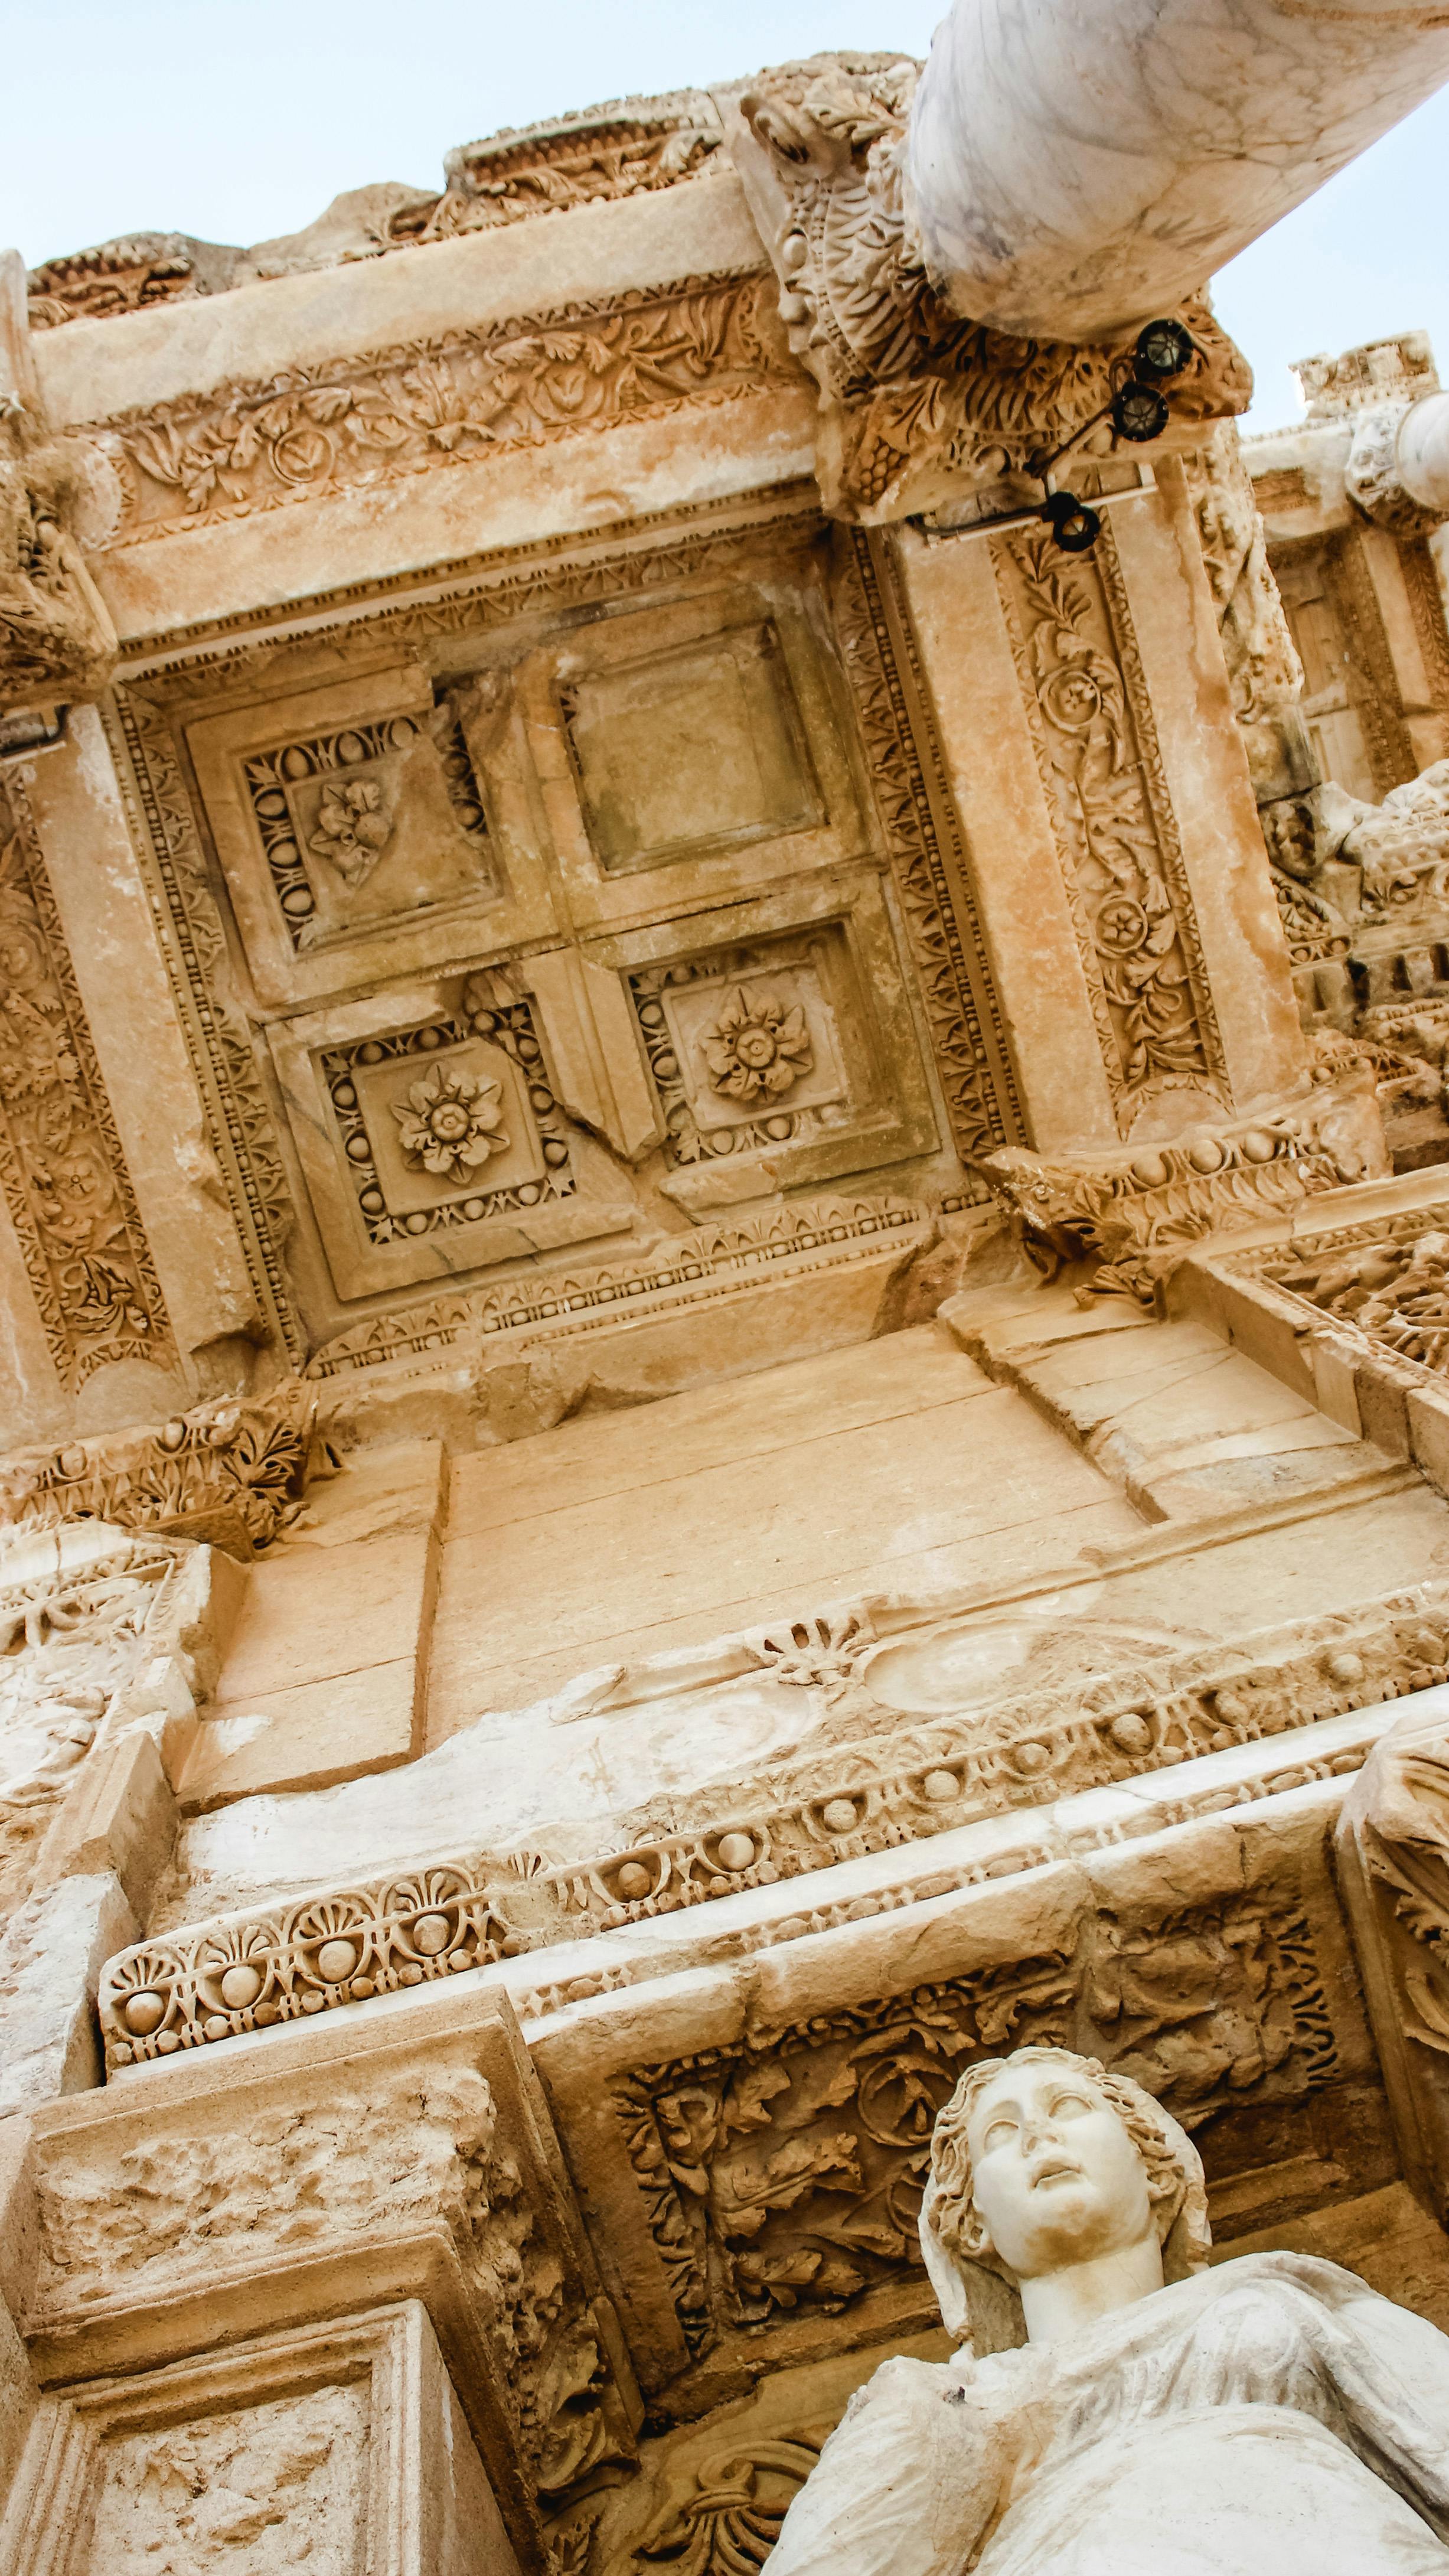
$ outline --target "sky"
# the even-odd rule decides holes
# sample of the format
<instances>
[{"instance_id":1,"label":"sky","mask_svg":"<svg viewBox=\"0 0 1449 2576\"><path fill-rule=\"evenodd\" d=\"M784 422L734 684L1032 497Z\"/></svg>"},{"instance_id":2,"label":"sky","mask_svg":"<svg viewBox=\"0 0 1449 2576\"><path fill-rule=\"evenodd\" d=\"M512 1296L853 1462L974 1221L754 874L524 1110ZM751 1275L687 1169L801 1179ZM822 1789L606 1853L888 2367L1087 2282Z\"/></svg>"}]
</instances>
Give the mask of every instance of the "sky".
<instances>
[{"instance_id":1,"label":"sky","mask_svg":"<svg viewBox=\"0 0 1449 2576\"><path fill-rule=\"evenodd\" d=\"M819 49L865 47L924 53L945 0L626 0L272 0L45 0L0 0L0 54L14 83L0 150L0 245L15 243L30 263L143 228L244 245L305 227L340 191L381 179L435 187L450 146L612 96L710 83ZM1440 224L1449 145L1448 89L1223 271L1213 287L1218 312L1253 364L1258 384L1250 430L1291 423L1300 407L1290 362L1413 327L1428 328L1449 381L1449 271Z\"/></svg>"}]
</instances>

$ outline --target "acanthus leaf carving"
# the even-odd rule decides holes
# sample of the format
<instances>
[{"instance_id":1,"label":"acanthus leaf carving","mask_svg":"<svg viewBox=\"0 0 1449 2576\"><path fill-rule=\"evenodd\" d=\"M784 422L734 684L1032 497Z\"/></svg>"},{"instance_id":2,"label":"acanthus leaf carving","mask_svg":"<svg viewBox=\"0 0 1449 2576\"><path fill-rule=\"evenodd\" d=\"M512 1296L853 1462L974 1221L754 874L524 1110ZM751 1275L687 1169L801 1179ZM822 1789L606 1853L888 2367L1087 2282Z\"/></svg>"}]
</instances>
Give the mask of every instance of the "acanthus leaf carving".
<instances>
[{"instance_id":1,"label":"acanthus leaf carving","mask_svg":"<svg viewBox=\"0 0 1449 2576\"><path fill-rule=\"evenodd\" d=\"M55 1450L14 1453L0 1464L0 1528L55 1528L76 1520L93 1519L136 1531L206 1540L245 1560L273 1542L296 1514L309 1467L323 1463L314 1443L315 1399L299 1380L287 1380L262 1399L220 1399L173 1418L159 1428L122 1431Z\"/></svg>"},{"instance_id":2,"label":"acanthus leaf carving","mask_svg":"<svg viewBox=\"0 0 1449 2576\"><path fill-rule=\"evenodd\" d=\"M1098 1257L1092 1287L1150 1303L1157 1283L1204 1236L1248 1226L1266 1214L1285 1212L1318 1192L1379 1175L1386 1165L1371 1068L1357 1062L1319 1082L1303 1101L1258 1120L1200 1127L1170 1144L1052 1159L1021 1150L1000 1151L982 1159L981 1168L998 1200L1020 1226L1027 1251L1050 1278L1063 1263Z\"/></svg>"}]
</instances>

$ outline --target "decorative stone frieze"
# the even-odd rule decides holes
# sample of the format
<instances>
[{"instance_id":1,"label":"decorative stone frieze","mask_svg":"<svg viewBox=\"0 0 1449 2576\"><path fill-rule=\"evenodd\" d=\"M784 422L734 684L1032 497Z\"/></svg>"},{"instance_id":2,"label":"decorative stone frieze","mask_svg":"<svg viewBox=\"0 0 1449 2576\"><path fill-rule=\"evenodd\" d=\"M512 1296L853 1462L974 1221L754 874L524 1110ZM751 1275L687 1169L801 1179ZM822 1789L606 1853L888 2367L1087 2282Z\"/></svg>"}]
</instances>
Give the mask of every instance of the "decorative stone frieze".
<instances>
[{"instance_id":1,"label":"decorative stone frieze","mask_svg":"<svg viewBox=\"0 0 1449 2576\"><path fill-rule=\"evenodd\" d=\"M109 2068L182 2059L186 2052L507 1961L756 1890L773 1890L771 1941L815 1929L817 1874L997 1815L1028 1812L1296 1730L1449 1676L1449 1594L1423 1589L1216 1648L1156 1652L1150 1680L1125 1637L1118 1668L1084 1682L1064 1668L1033 1691L929 1724L893 1695L891 1643L863 1612L825 1615L716 1649L710 1661L720 1684L752 1666L789 1688L824 1692L835 1744L731 1786L672 1801L672 1827L562 1865L541 1848L475 1854L153 1936L109 1962L101 1983L100 2012ZM927 1635L924 1651L949 1654L949 1631ZM798 1881L805 1914L796 1916L783 1889ZM1037 1857L1028 1838L1019 1866Z\"/></svg>"},{"instance_id":2,"label":"decorative stone frieze","mask_svg":"<svg viewBox=\"0 0 1449 2576\"><path fill-rule=\"evenodd\" d=\"M446 156L443 192L379 184L347 192L303 232L244 249L207 243L176 233L143 232L44 261L28 274L31 329L53 329L71 321L104 319L290 275L673 186L715 168L722 140L720 117L705 92L688 91L613 102L457 147Z\"/></svg>"},{"instance_id":3,"label":"decorative stone frieze","mask_svg":"<svg viewBox=\"0 0 1449 2576\"><path fill-rule=\"evenodd\" d=\"M468 333L185 397L150 412L94 425L91 442L119 478L123 499L112 548L337 492L379 488L431 467L462 465L512 447L538 448L583 431L601 433L634 419L666 417L688 403L727 401L792 368L774 325L771 293L758 275L690 278L659 291L629 290L615 302L541 312Z\"/></svg>"},{"instance_id":4,"label":"decorative stone frieze","mask_svg":"<svg viewBox=\"0 0 1449 2576\"><path fill-rule=\"evenodd\" d=\"M772 2325L802 2308L836 2315L897 2284L921 2264L916 2220L934 2116L971 2060L1034 2044L1072 2045L1145 2086L1192 2126L1249 2088L1292 2099L1335 2078L1338 2056L1308 1918L1291 1904L1251 1898L1183 1909L1151 1930L1106 1913L1093 1917L1075 1954L1045 1953L1000 1969L779 2029L759 2027L742 2046L704 2050L617 2081L612 2098L690 2354L704 2358L725 2334Z\"/></svg>"},{"instance_id":5,"label":"decorative stone frieze","mask_svg":"<svg viewBox=\"0 0 1449 2576\"><path fill-rule=\"evenodd\" d=\"M918 1246L926 1236L920 1211L907 1200L795 1200L753 1218L719 1219L670 1238L666 1249L552 1273L543 1281L524 1276L476 1290L439 1296L357 1325L323 1346L308 1365L309 1380L335 1379L498 1336L574 1338L614 1329L621 1313L636 1316L696 1307L736 1295L758 1276L788 1276L835 1267L870 1254L893 1235Z\"/></svg>"},{"instance_id":6,"label":"decorative stone frieze","mask_svg":"<svg viewBox=\"0 0 1449 2576\"><path fill-rule=\"evenodd\" d=\"M296 1515L309 1466L317 1462L313 1432L314 1398L298 1381L284 1381L267 1397L251 1401L219 1400L169 1420L159 1428L119 1432L52 1451L14 1454L0 1465L0 1527L43 1530L87 1519L159 1535L207 1541L246 1561L270 1544Z\"/></svg>"},{"instance_id":7,"label":"decorative stone frieze","mask_svg":"<svg viewBox=\"0 0 1449 2576\"><path fill-rule=\"evenodd\" d=\"M822 55L762 76L742 93L729 142L781 280L780 310L793 347L816 378L821 396L819 476L827 510L869 524L959 499L973 484L1005 487L1097 423L1092 452L1111 453L1116 441L1107 414L1117 382L1129 371L1119 350L1012 338L961 317L938 294L907 224L903 193L908 122L920 66L908 56ZM1241 356L1202 307L1188 315L1195 345L1190 370L1172 392L1180 420L1198 422L1246 408L1251 380Z\"/></svg>"},{"instance_id":8,"label":"decorative stone frieze","mask_svg":"<svg viewBox=\"0 0 1449 2576\"><path fill-rule=\"evenodd\" d=\"M1313 1194L1379 1174L1385 1162L1370 1069L1355 1065L1337 1079L1320 1082L1300 1103L1230 1127L1204 1127L1178 1141L1111 1156L1050 1160L1017 1150L986 1156L981 1167L998 1199L1020 1224L1027 1249L1051 1277L1062 1262L1103 1255L1092 1285L1150 1301L1157 1281L1204 1235L1230 1232L1293 1209Z\"/></svg>"},{"instance_id":9,"label":"decorative stone frieze","mask_svg":"<svg viewBox=\"0 0 1449 2576\"><path fill-rule=\"evenodd\" d=\"M21 788L0 786L0 932L5 947L0 999L0 1182L60 1384L69 1394L78 1391L96 1370L120 1360L144 1360L163 1370L176 1360L171 1330L48 878Z\"/></svg>"}]
</instances>

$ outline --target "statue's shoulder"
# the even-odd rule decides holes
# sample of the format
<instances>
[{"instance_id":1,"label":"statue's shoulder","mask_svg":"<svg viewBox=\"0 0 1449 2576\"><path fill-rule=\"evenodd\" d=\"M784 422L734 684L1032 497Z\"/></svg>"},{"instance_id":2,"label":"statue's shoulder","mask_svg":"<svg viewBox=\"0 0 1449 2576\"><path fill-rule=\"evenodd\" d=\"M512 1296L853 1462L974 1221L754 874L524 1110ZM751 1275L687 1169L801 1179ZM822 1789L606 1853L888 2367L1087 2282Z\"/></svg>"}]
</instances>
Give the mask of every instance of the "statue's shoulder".
<instances>
[{"instance_id":1,"label":"statue's shoulder","mask_svg":"<svg viewBox=\"0 0 1449 2576\"><path fill-rule=\"evenodd\" d=\"M931 2363L910 2355L897 2355L886 2359L852 2396L844 2420L859 2419L868 2409L874 2417L885 2413L913 2416L938 2406L960 2380L961 2363Z\"/></svg>"}]
</instances>

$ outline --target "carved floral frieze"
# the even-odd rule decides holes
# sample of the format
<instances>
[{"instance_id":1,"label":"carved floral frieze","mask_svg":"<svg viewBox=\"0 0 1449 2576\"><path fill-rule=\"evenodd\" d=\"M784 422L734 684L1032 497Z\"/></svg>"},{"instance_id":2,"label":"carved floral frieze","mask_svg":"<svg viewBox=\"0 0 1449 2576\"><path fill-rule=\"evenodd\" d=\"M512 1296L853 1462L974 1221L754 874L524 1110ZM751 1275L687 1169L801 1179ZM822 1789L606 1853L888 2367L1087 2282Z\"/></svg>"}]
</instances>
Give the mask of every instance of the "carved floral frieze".
<instances>
[{"instance_id":1,"label":"carved floral frieze","mask_svg":"<svg viewBox=\"0 0 1449 2576\"><path fill-rule=\"evenodd\" d=\"M567 308L372 356L281 373L264 383L243 383L96 426L91 437L120 473L125 499L112 545L125 546L165 533L491 454L670 413L689 403L726 401L795 372L774 328L766 280L750 275L691 279L664 290L628 291L612 306Z\"/></svg>"},{"instance_id":2,"label":"carved floral frieze","mask_svg":"<svg viewBox=\"0 0 1449 2576\"><path fill-rule=\"evenodd\" d=\"M14 789L0 792L0 1181L58 1377L67 1392L76 1392L97 1369L115 1361L142 1358L164 1369L175 1357L169 1325L44 863L22 800Z\"/></svg>"},{"instance_id":3,"label":"carved floral frieze","mask_svg":"<svg viewBox=\"0 0 1449 2576\"><path fill-rule=\"evenodd\" d=\"M1228 1079L1182 855L1122 573L1108 521L1089 560L1063 557L1050 532L1026 530L991 542L1023 700L1063 873L1103 1058L1121 1133L1127 1135L1145 1103L1165 1091L1187 1089L1228 1104Z\"/></svg>"},{"instance_id":4,"label":"carved floral frieze","mask_svg":"<svg viewBox=\"0 0 1449 2576\"><path fill-rule=\"evenodd\" d=\"M1335 2078L1337 2047L1309 1920L1286 1888L1277 1899L1239 1898L1161 1913L1148 1923L1105 1912L1086 1919L1074 1950L1025 1957L1011 1965L783 2028L758 2029L741 2045L710 2049L616 2079L611 2094L673 2303L690 2353L701 2358L731 2334L763 2328L797 2312L848 2313L870 2292L903 2284L922 2267L916 2225L934 2120L972 2060L1035 2044L1073 2047L1142 2084L1191 2128L1245 2094L1292 2101Z\"/></svg>"},{"instance_id":5,"label":"carved floral frieze","mask_svg":"<svg viewBox=\"0 0 1449 2576\"><path fill-rule=\"evenodd\" d=\"M782 1914L766 1937L789 1939L816 1927L812 1878L839 1863L906 1846L988 1815L1030 1810L1258 1741L1449 1678L1449 1592L1434 1588L1285 1628L1236 1645L1121 1659L1114 1670L1073 1681L1065 1672L990 1708L924 1722L892 1704L888 1677L872 1689L867 1668L883 1642L860 1613L802 1619L744 1641L741 1660L787 1687L823 1692L838 1741L731 1786L674 1802L671 1826L567 1863L534 1848L465 1857L154 1936L110 1961L101 1980L100 2013L109 2066L180 2058L186 2051L529 1954L540 1954L539 1997L547 1994L546 1951L558 1943L687 1910L730 1895L800 1881L801 1911ZM595 1991L613 1972L588 1969L582 1991ZM1027 1842L1021 1867L1044 1856ZM887 1890L881 1904L916 1901Z\"/></svg>"},{"instance_id":6,"label":"carved floral frieze","mask_svg":"<svg viewBox=\"0 0 1449 2576\"><path fill-rule=\"evenodd\" d=\"M277 1539L298 1510L309 1467L319 1463L313 1428L315 1397L300 1381L289 1380L255 1400L221 1399L174 1417L159 1427L123 1431L53 1450L15 1453L0 1463L0 1528L54 1528L79 1520L101 1520L124 1529L204 1540L246 1560Z\"/></svg>"}]
</instances>

